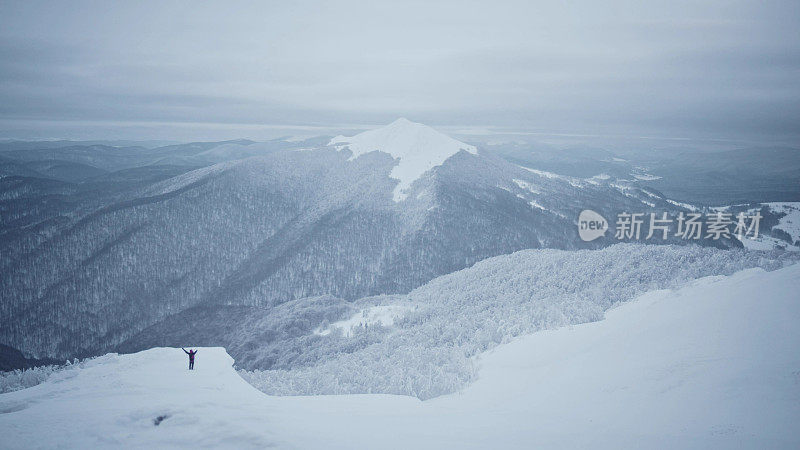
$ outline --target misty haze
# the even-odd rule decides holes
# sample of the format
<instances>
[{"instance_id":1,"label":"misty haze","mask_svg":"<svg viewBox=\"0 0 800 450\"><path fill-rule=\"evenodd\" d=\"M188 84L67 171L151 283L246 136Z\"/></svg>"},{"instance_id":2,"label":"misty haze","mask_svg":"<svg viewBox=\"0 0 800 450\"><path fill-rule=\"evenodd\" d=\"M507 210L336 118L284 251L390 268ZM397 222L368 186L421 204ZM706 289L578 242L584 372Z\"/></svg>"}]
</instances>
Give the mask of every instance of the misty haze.
<instances>
[{"instance_id":1,"label":"misty haze","mask_svg":"<svg viewBox=\"0 0 800 450\"><path fill-rule=\"evenodd\" d=\"M795 448L800 446L800 110L800 3L786 1L586 2L535 4L528 2L33 2L0 2L0 448L480 448Z\"/></svg>"}]
</instances>

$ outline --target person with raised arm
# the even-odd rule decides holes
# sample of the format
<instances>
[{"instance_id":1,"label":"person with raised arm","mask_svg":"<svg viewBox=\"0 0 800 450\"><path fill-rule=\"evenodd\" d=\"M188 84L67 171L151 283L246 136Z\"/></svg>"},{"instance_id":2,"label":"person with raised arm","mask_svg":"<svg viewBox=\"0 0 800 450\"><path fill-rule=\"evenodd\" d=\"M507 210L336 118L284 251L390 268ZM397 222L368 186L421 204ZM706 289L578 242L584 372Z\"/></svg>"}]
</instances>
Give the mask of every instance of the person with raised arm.
<instances>
[{"instance_id":1,"label":"person with raised arm","mask_svg":"<svg viewBox=\"0 0 800 450\"><path fill-rule=\"evenodd\" d=\"M194 364L195 355L197 352L197 350L193 350L187 351L183 347L182 349L189 357L189 370L193 370Z\"/></svg>"}]
</instances>

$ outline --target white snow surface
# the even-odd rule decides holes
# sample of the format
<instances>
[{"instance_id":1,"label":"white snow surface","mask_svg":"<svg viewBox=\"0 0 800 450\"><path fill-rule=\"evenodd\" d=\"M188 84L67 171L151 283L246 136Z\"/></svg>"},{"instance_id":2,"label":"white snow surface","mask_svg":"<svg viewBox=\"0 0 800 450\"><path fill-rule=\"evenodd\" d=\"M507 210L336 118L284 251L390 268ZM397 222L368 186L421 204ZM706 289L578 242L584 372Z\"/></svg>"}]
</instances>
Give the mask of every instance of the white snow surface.
<instances>
[{"instance_id":1,"label":"white snow surface","mask_svg":"<svg viewBox=\"0 0 800 450\"><path fill-rule=\"evenodd\" d=\"M141 196L154 196L168 194L187 187L206 178L215 176L241 163L241 160L233 160L219 163L187 172L160 182L154 183L143 190Z\"/></svg>"},{"instance_id":2,"label":"white snow surface","mask_svg":"<svg viewBox=\"0 0 800 450\"><path fill-rule=\"evenodd\" d=\"M397 319L402 317L409 311L414 308L410 305L377 305L363 309L359 312L348 319L332 323L327 327L316 332L319 335L327 335L336 329L340 329L344 337L352 337L358 329L376 325L388 327L392 326Z\"/></svg>"},{"instance_id":3,"label":"white snow surface","mask_svg":"<svg viewBox=\"0 0 800 450\"><path fill-rule=\"evenodd\" d=\"M671 204L688 210L694 212L700 211L700 208L697 207L693 205L686 203L674 201L675 200L666 199L667 202Z\"/></svg>"},{"instance_id":4,"label":"white snow surface","mask_svg":"<svg viewBox=\"0 0 800 450\"><path fill-rule=\"evenodd\" d=\"M761 227L757 238L749 236L741 240L744 247L750 250L769 250L778 249L792 251L800 251L799 247L793 244L800 241L800 202L771 202L767 203L761 203L759 206L745 210L747 215L753 215L760 211L762 207L766 207L772 212L786 214L780 218L778 224L773 226L773 230L780 230L785 232L791 237L791 243L785 241L765 234L765 230ZM730 206L723 206L711 207L710 209L716 212L730 212L732 207L742 206L746 205L732 205ZM735 214L732 220L736 221Z\"/></svg>"},{"instance_id":5,"label":"white snow surface","mask_svg":"<svg viewBox=\"0 0 800 450\"><path fill-rule=\"evenodd\" d=\"M774 228L782 230L788 233L792 238L794 242L800 241L800 202L774 202L772 203L766 203L772 211L785 213L786 215L779 220L779 224L774 227Z\"/></svg>"},{"instance_id":6,"label":"white snow surface","mask_svg":"<svg viewBox=\"0 0 800 450\"><path fill-rule=\"evenodd\" d=\"M598 185L611 179L612 178L609 174L602 173L586 179L586 181L592 184L597 185Z\"/></svg>"},{"instance_id":7,"label":"white snow surface","mask_svg":"<svg viewBox=\"0 0 800 450\"><path fill-rule=\"evenodd\" d=\"M758 237L754 239L750 236L744 237L740 240L746 250L769 251L777 249L780 249L788 251L800 251L797 247L793 246L782 240L760 233Z\"/></svg>"},{"instance_id":8,"label":"white snow surface","mask_svg":"<svg viewBox=\"0 0 800 450\"><path fill-rule=\"evenodd\" d=\"M633 174L633 177L641 181L652 181L662 179L662 177L645 173L640 173L642 174Z\"/></svg>"},{"instance_id":9,"label":"white snow surface","mask_svg":"<svg viewBox=\"0 0 800 450\"><path fill-rule=\"evenodd\" d=\"M518 179L512 179L513 182L519 187L533 194L540 194L541 192L531 183L527 181Z\"/></svg>"},{"instance_id":10,"label":"white snow surface","mask_svg":"<svg viewBox=\"0 0 800 450\"><path fill-rule=\"evenodd\" d=\"M450 157L462 150L475 154L477 150L474 146L466 144L439 132L425 125L401 118L386 126L361 133L351 137L339 136L333 138L329 143L338 149L349 148L352 153L351 159L373 151L386 152L399 161L391 173L391 177L401 181L395 188L393 195L394 201L399 202L407 197L406 190L426 172L441 164Z\"/></svg>"},{"instance_id":11,"label":"white snow surface","mask_svg":"<svg viewBox=\"0 0 800 450\"><path fill-rule=\"evenodd\" d=\"M77 368L57 373L50 380L32 388L0 395L0 448L181 448L185 447L342 449L362 448L800 448L800 355L796 349L800 338L800 264L769 272L752 268L727 277L706 277L677 290L651 291L608 312L603 321L533 333L479 356L480 378L461 392L423 402L411 397L384 395L357 395L271 398L247 384L232 368L233 361L222 348L200 348L194 372L186 369L186 357L180 349L158 348L130 355L106 355Z\"/></svg>"},{"instance_id":12,"label":"white snow surface","mask_svg":"<svg viewBox=\"0 0 800 450\"><path fill-rule=\"evenodd\" d=\"M568 182L572 187L580 188L585 186L584 181L578 178L558 174L551 172L535 169L523 166L518 166L539 176L550 179L560 180Z\"/></svg>"}]
</instances>

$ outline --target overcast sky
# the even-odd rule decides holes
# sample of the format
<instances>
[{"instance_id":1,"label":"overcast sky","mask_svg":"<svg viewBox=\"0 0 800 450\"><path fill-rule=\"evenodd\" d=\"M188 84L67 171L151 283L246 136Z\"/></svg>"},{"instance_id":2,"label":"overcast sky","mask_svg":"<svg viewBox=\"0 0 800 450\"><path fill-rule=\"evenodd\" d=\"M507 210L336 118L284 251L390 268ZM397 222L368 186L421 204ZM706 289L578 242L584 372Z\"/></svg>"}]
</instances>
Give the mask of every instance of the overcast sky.
<instances>
[{"instance_id":1,"label":"overcast sky","mask_svg":"<svg viewBox=\"0 0 800 450\"><path fill-rule=\"evenodd\" d=\"M328 127L357 127L385 123L401 116L438 126L460 126L538 132L732 138L796 139L800 132L800 1L607 1L509 2L499 1L407 2L186 2L45 2L0 0L0 137L155 138L261 137L263 131L285 126L310 133Z\"/></svg>"}]
</instances>

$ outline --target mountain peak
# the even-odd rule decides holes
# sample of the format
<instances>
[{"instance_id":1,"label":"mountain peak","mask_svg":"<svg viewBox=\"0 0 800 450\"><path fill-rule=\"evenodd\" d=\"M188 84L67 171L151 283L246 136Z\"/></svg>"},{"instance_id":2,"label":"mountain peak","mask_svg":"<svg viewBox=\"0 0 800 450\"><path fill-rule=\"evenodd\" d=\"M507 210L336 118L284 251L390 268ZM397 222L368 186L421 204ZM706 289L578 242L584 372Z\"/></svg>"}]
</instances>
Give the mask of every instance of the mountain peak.
<instances>
[{"instance_id":1,"label":"mountain peak","mask_svg":"<svg viewBox=\"0 0 800 450\"><path fill-rule=\"evenodd\" d=\"M472 153L478 153L474 146L466 144L437 131L430 127L404 118L400 118L385 126L364 132L351 137L337 136L330 141L329 145L333 145L340 150L346 147L352 152L351 159L373 151L379 151L387 153L400 160L391 173L391 177L400 180L394 191L394 200L398 202L404 200L407 194L403 192L408 189L414 181L431 169L442 164L446 159L462 150Z\"/></svg>"},{"instance_id":2,"label":"mountain peak","mask_svg":"<svg viewBox=\"0 0 800 450\"><path fill-rule=\"evenodd\" d=\"M390 124L388 126L413 124L415 123L403 117L400 117L394 121Z\"/></svg>"}]
</instances>

